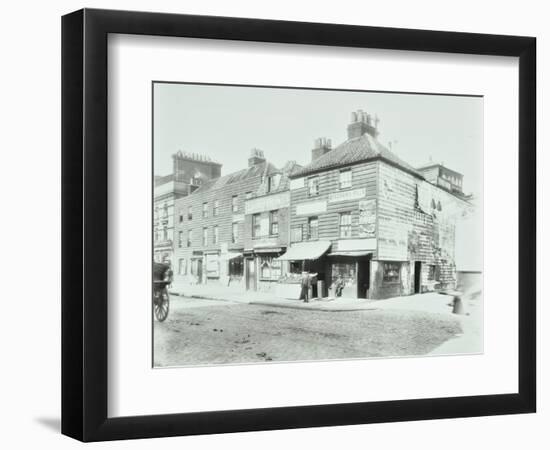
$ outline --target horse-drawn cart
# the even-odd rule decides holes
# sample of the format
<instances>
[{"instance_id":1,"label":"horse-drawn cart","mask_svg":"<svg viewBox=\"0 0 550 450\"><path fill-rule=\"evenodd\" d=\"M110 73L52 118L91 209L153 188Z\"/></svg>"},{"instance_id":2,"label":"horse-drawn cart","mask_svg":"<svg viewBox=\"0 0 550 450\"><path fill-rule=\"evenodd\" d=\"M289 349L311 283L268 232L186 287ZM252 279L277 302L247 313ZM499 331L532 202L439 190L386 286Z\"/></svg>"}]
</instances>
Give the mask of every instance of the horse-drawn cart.
<instances>
[{"instance_id":1,"label":"horse-drawn cart","mask_svg":"<svg viewBox=\"0 0 550 450\"><path fill-rule=\"evenodd\" d=\"M168 291L168 285L170 285L172 281L173 275L169 265L155 262L153 266L153 311L155 316L160 323L167 318L169 311L169 301L170 299Z\"/></svg>"}]
</instances>

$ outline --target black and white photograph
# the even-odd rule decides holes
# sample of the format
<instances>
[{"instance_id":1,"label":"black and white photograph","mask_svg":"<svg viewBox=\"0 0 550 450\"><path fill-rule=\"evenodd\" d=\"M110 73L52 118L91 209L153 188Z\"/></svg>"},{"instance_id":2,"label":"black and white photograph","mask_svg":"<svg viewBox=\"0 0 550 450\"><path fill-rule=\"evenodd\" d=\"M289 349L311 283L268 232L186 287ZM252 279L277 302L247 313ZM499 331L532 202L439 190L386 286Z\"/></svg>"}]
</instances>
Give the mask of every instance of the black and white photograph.
<instances>
[{"instance_id":1,"label":"black and white photograph","mask_svg":"<svg viewBox=\"0 0 550 450\"><path fill-rule=\"evenodd\" d=\"M152 225L153 278L152 282L153 340L153 368L302 362L375 358L452 356L483 353L483 212L484 98L480 95L366 91L191 83L173 80L152 82L152 156L153 160Z\"/></svg>"}]
</instances>

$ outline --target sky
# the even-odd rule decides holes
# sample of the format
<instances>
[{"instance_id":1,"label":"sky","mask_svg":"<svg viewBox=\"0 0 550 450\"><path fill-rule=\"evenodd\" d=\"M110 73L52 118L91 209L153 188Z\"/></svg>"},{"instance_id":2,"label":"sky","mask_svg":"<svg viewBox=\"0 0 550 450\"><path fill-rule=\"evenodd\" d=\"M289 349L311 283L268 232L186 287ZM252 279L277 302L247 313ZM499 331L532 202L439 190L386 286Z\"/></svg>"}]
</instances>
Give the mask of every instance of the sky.
<instances>
[{"instance_id":1,"label":"sky","mask_svg":"<svg viewBox=\"0 0 550 450\"><path fill-rule=\"evenodd\" d=\"M378 140L392 151L415 167L431 162L440 163L464 175L463 191L478 196L482 195L483 149L483 97L373 92L317 90L259 87L223 86L164 83L154 83L154 171L156 175L166 175L172 172L172 155L178 151L204 154L223 164L222 176L246 167L250 149L257 148L263 150L267 159L279 168L290 159L304 165L311 161L311 152L316 138L323 137L330 138L334 148L347 139L347 127L351 119L351 112L361 109L380 119Z\"/></svg>"}]
</instances>

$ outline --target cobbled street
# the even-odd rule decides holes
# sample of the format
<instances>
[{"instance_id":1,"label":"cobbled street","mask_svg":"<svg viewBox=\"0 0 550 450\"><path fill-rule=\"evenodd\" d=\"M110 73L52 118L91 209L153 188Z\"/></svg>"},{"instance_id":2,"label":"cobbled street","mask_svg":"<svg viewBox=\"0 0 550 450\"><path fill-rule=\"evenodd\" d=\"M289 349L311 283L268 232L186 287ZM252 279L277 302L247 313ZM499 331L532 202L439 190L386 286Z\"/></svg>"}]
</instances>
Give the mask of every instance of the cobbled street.
<instances>
[{"instance_id":1,"label":"cobbled street","mask_svg":"<svg viewBox=\"0 0 550 450\"><path fill-rule=\"evenodd\" d=\"M156 367L196 365L251 363L380 357L425 355L462 332L460 323L454 316L417 311L393 310L331 311L303 310L172 296L169 316L165 322L154 322L154 363Z\"/></svg>"}]
</instances>

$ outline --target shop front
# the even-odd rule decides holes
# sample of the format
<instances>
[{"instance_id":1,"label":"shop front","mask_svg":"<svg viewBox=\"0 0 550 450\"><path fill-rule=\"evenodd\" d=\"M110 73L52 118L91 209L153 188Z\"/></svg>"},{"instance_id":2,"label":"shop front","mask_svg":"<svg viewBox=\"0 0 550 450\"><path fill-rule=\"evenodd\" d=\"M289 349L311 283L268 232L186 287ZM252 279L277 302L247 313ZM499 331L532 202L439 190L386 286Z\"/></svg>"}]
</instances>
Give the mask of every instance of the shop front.
<instances>
[{"instance_id":1,"label":"shop front","mask_svg":"<svg viewBox=\"0 0 550 450\"><path fill-rule=\"evenodd\" d=\"M329 263L329 276L327 280L329 289L329 296L334 297L339 297L365 299L370 298L369 293L371 287L370 282L371 264L372 252L350 251L342 251L338 252L333 252L328 255Z\"/></svg>"},{"instance_id":2,"label":"shop front","mask_svg":"<svg viewBox=\"0 0 550 450\"><path fill-rule=\"evenodd\" d=\"M308 273L312 280L312 297L327 297L326 273L327 265L327 259L326 255L331 245L331 241L312 241L310 242L301 242L292 244L283 255L277 258L281 263L288 263L288 270L284 276L280 279L276 287L277 295L286 298L299 299L300 295L302 278L304 272Z\"/></svg>"}]
</instances>

